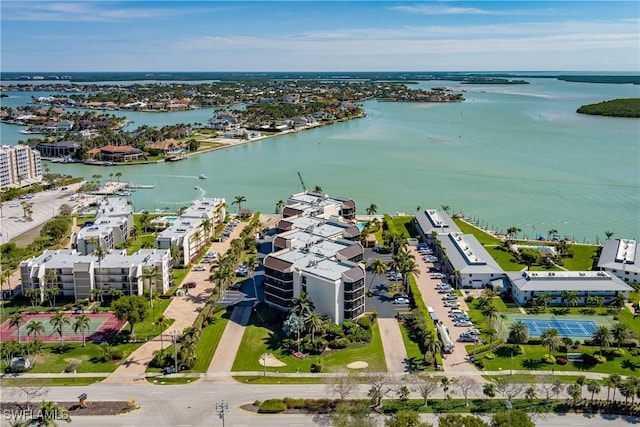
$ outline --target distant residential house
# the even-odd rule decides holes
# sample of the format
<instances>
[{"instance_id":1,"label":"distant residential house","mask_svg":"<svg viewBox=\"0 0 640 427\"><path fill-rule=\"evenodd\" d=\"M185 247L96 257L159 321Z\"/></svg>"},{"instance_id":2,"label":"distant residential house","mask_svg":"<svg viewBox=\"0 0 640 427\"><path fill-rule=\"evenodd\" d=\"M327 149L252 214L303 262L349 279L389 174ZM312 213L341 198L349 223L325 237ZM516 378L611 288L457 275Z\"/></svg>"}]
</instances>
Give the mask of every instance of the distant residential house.
<instances>
[{"instance_id":1,"label":"distant residential house","mask_svg":"<svg viewBox=\"0 0 640 427\"><path fill-rule=\"evenodd\" d=\"M185 143L174 139L168 139L166 140L160 141L146 144L145 147L151 150L156 150L162 153L167 154L177 154L181 153L185 151Z\"/></svg>"},{"instance_id":2,"label":"distant residential house","mask_svg":"<svg viewBox=\"0 0 640 427\"><path fill-rule=\"evenodd\" d=\"M58 141L60 142L51 143L41 142L36 145L35 149L40 152L41 156L45 158L60 158L69 157L73 156L80 147L78 143L74 141Z\"/></svg>"},{"instance_id":3,"label":"distant residential house","mask_svg":"<svg viewBox=\"0 0 640 427\"><path fill-rule=\"evenodd\" d=\"M128 145L121 146L107 145L100 148L100 154L101 160L105 161L118 162L125 162L129 161L136 160L144 156L144 152L141 150Z\"/></svg>"}]
</instances>

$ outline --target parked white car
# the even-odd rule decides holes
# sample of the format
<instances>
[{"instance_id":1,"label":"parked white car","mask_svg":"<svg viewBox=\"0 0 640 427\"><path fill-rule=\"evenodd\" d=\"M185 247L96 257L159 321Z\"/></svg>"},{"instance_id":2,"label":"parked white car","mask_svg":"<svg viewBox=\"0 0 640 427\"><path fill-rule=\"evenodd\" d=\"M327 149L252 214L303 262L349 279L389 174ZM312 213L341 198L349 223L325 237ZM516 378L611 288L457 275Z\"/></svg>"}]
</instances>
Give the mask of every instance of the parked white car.
<instances>
[{"instance_id":1,"label":"parked white car","mask_svg":"<svg viewBox=\"0 0 640 427\"><path fill-rule=\"evenodd\" d=\"M453 308L458 308L460 305L461 304L457 301L453 300L448 300L444 302L444 307Z\"/></svg>"},{"instance_id":2,"label":"parked white car","mask_svg":"<svg viewBox=\"0 0 640 427\"><path fill-rule=\"evenodd\" d=\"M198 264L193 267L193 271L206 271L206 267L203 265Z\"/></svg>"},{"instance_id":3,"label":"parked white car","mask_svg":"<svg viewBox=\"0 0 640 427\"><path fill-rule=\"evenodd\" d=\"M469 320L459 320L454 323L454 326L459 327L466 327L473 326L473 323Z\"/></svg>"}]
</instances>

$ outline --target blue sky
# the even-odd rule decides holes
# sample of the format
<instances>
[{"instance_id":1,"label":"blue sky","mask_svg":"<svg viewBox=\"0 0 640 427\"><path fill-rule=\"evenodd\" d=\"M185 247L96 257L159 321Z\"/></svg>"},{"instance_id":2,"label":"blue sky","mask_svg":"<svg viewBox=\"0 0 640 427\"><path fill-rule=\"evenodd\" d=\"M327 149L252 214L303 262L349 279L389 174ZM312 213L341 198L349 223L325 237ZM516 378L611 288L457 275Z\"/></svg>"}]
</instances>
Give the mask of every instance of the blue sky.
<instances>
[{"instance_id":1,"label":"blue sky","mask_svg":"<svg viewBox=\"0 0 640 427\"><path fill-rule=\"evenodd\" d=\"M491 1L468 2L450 1L385 2L381 1L259 1L255 2L235 1L137 1L106 2L102 1L2 1L0 5L1 43L0 70L5 71L207 71L459 71L640 71L640 1L578 1Z\"/></svg>"}]
</instances>

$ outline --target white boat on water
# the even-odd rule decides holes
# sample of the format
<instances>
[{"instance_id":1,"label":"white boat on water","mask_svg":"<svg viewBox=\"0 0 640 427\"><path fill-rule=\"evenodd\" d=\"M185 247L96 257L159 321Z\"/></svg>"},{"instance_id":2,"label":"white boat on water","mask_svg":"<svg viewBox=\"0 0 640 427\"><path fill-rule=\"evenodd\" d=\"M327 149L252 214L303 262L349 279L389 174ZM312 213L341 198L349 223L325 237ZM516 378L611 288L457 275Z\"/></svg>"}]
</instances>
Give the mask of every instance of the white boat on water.
<instances>
[{"instance_id":1,"label":"white boat on water","mask_svg":"<svg viewBox=\"0 0 640 427\"><path fill-rule=\"evenodd\" d=\"M195 186L194 189L200 191L202 190L202 188L198 186Z\"/></svg>"},{"instance_id":2,"label":"white boat on water","mask_svg":"<svg viewBox=\"0 0 640 427\"><path fill-rule=\"evenodd\" d=\"M200 176L199 174L199 179L207 179L207 176L203 174L201 174Z\"/></svg>"}]
</instances>

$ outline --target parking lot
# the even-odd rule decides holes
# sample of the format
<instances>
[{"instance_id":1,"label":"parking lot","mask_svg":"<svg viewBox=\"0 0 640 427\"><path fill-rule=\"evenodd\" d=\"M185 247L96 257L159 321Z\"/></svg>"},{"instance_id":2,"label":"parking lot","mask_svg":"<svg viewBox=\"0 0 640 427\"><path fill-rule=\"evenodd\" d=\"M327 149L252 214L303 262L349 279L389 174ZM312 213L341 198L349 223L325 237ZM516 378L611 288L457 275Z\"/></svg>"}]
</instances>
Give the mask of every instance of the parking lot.
<instances>
[{"instance_id":1,"label":"parking lot","mask_svg":"<svg viewBox=\"0 0 640 427\"><path fill-rule=\"evenodd\" d=\"M469 310L463 296L455 299L459 304L458 308L452 307L446 307L442 298L445 293L438 292L437 285L447 281L440 277L435 272L428 272L431 267L438 266L438 262L424 260L422 255L416 247L410 247L410 251L415 255L416 263L421 272L420 276L416 276L416 281L421 292L425 305L432 308L439 318L441 323L448 329L450 337L453 342L454 347L454 351L443 358L444 369L448 371L474 371L477 369L469 361L464 347L470 342L459 342L460 334L468 330L469 327L455 326L454 318L450 316L451 309L455 309L466 312Z\"/></svg>"},{"instance_id":2,"label":"parking lot","mask_svg":"<svg viewBox=\"0 0 640 427\"><path fill-rule=\"evenodd\" d=\"M394 292L389 292L389 285L396 283L402 283L400 278L394 280L390 274L384 274L373 276L373 272L369 271L367 273L365 288L373 293L371 297L366 297L365 306L367 311L376 311L381 318L394 318L399 311L409 311L411 308L408 302L404 303L394 304ZM364 253L364 258L369 260L369 265L375 258L382 258L383 262L388 265L391 263L391 254L382 254L367 248Z\"/></svg>"}]
</instances>

